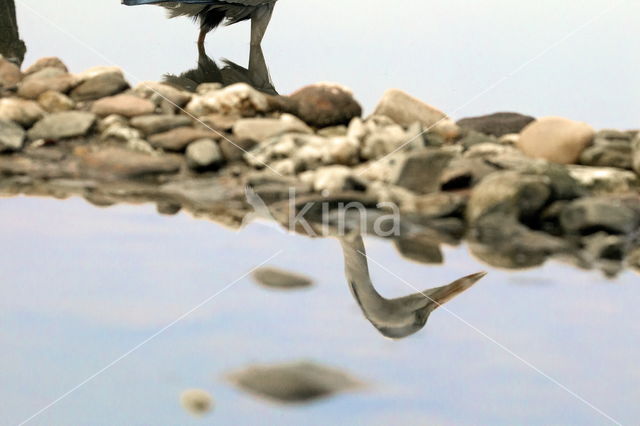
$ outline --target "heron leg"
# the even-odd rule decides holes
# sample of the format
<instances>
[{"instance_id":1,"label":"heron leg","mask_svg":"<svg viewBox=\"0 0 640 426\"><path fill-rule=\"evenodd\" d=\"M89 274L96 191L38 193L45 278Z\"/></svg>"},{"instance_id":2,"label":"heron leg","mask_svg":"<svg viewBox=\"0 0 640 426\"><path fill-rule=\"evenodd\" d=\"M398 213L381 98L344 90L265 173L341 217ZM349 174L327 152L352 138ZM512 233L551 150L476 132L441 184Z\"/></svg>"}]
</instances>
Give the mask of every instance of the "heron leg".
<instances>
[{"instance_id":1,"label":"heron leg","mask_svg":"<svg viewBox=\"0 0 640 426\"><path fill-rule=\"evenodd\" d=\"M275 4L276 3L272 3L258 8L253 14L251 20L251 45L254 46L260 45L265 34L271 18Z\"/></svg>"},{"instance_id":2,"label":"heron leg","mask_svg":"<svg viewBox=\"0 0 640 426\"><path fill-rule=\"evenodd\" d=\"M199 48L203 48L205 43L206 36L208 32L208 30L201 28L198 39L197 43Z\"/></svg>"}]
</instances>

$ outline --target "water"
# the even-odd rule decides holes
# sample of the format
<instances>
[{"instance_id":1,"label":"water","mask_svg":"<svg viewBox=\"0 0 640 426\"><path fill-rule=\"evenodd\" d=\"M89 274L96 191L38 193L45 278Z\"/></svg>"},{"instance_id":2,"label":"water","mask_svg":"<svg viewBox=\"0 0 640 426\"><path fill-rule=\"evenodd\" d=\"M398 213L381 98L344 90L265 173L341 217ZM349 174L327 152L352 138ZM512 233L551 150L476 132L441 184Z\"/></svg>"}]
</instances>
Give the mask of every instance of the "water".
<instances>
[{"instance_id":1,"label":"water","mask_svg":"<svg viewBox=\"0 0 640 426\"><path fill-rule=\"evenodd\" d=\"M588 122L599 128L637 128L640 117L640 63L634 53L640 45L640 32L634 31L640 11L640 3L634 0L584 0L579 3L545 0L532 2L455 0L437 1L404 0L398 6L382 0L357 1L353 0L279 0L263 46L276 88L285 94L314 81L335 81L351 87L367 111L371 111L384 91L396 86L440 108L455 118L506 110L512 110L537 116L558 115ZM22 37L28 46L27 65L42 56L60 55L75 72L94 65L117 64L126 70L131 81L157 79L167 72L178 73L193 67L197 59L196 45L197 29L188 19L167 21L161 8L149 6L124 7L118 1L82 2L70 0L18 0L17 5ZM248 57L249 24L240 24L209 35L207 47L209 55L215 58L224 57L245 65Z\"/></svg>"},{"instance_id":2,"label":"water","mask_svg":"<svg viewBox=\"0 0 640 426\"><path fill-rule=\"evenodd\" d=\"M254 223L238 232L184 215L161 217L149 206L118 206L100 210L77 198L64 201L19 197L0 200L0 391L0 424L18 424L89 378L88 382L30 421L33 425L265 424L414 424L421 425L638 423L640 397L638 275L627 271L614 281L554 261L534 270L512 272L490 269L470 256L465 246L445 249L445 266L428 266L408 262L383 240L366 239L368 255L387 269L371 264L374 285L386 297L401 297L485 269L490 275L431 316L424 330L399 341L386 340L364 317L346 285L341 248L336 239L307 239ZM640 108L640 64L632 53L640 42L635 26L640 4L632 1L534 2L452 0L445 2L406 0L398 5L380 1L280 1L263 47L276 90L285 94L313 81L338 81L352 88L369 112L385 89L398 86L458 117L509 109L535 115L561 115L590 122L597 127L637 128ZM121 7L117 1L90 2L18 0L20 30L28 48L26 65L43 56L58 55L76 72L95 65L120 64L134 83L194 68L196 28L187 20L166 21L159 7ZM366 388L310 404L290 406L270 403L234 388L224 376L249 364L309 360L344 370L366 383ZM268 259L270 264L309 275L317 281L313 288L293 292L278 292L258 286L245 274ZM208 55L247 64L248 26L239 25L212 33L207 44ZM193 418L179 406L179 394L187 388L205 388L216 400L214 412L202 419Z\"/></svg>"},{"instance_id":3,"label":"water","mask_svg":"<svg viewBox=\"0 0 640 426\"><path fill-rule=\"evenodd\" d=\"M604 281L598 273L583 272L555 262L531 271L510 272L491 270L488 277L432 315L424 330L400 342L384 339L361 314L346 285L338 241L331 239L314 240L282 233L257 223L237 232L185 216L159 217L151 207L119 206L100 210L76 198L65 202L43 199L3 198L0 213L0 301L2 316L0 343L5 350L0 353L0 400L1 424L17 424L279 251L270 264L309 274L318 285L298 292L271 292L246 277L33 420L30 424L129 424L325 424L607 424L605 418L526 364L523 359L625 425L638 419L639 331L637 275L627 272L614 282ZM302 406L284 406L253 398L227 384L225 375L248 364L308 359L343 369L367 383L366 389ZM403 281L423 290L487 268L469 256L465 247L446 249L446 267L430 267L405 261L386 242L366 240L368 254L402 279L372 265L373 281L384 296L395 297L416 292ZM197 386L213 393L216 410L202 421L188 416L177 403L181 390Z\"/></svg>"}]
</instances>

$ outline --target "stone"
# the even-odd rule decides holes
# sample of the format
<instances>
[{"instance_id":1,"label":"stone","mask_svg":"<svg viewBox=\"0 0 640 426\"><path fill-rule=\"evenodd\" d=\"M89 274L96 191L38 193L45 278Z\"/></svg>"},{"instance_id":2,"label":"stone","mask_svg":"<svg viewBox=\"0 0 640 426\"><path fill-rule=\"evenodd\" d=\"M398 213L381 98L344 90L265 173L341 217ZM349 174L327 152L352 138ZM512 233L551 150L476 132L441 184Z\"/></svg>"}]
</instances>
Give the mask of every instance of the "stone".
<instances>
[{"instance_id":1,"label":"stone","mask_svg":"<svg viewBox=\"0 0 640 426\"><path fill-rule=\"evenodd\" d=\"M393 240L393 244L400 254L405 258L419 263L428 264L443 264L444 258L439 243L419 234L415 236L397 238Z\"/></svg>"},{"instance_id":2,"label":"stone","mask_svg":"<svg viewBox=\"0 0 640 426\"><path fill-rule=\"evenodd\" d=\"M86 81L104 74L123 74L122 70L118 67L114 66L97 66L88 69L80 73L76 74L76 78L77 78L79 82L84 82Z\"/></svg>"},{"instance_id":3,"label":"stone","mask_svg":"<svg viewBox=\"0 0 640 426\"><path fill-rule=\"evenodd\" d=\"M534 117L512 112L500 112L481 116L460 119L457 123L462 129L469 131L473 131L499 138L508 134L519 134L526 126L535 121Z\"/></svg>"},{"instance_id":4,"label":"stone","mask_svg":"<svg viewBox=\"0 0 640 426\"><path fill-rule=\"evenodd\" d=\"M459 194L447 192L436 192L414 197L412 210L418 213L422 216L430 218L439 218L457 215L462 215L466 206L467 198Z\"/></svg>"},{"instance_id":5,"label":"stone","mask_svg":"<svg viewBox=\"0 0 640 426\"><path fill-rule=\"evenodd\" d=\"M440 187L444 190L448 191L453 190L457 190L470 188L474 186L487 176L499 169L491 165L483 159L479 158L456 158L451 161L443 172L440 177Z\"/></svg>"},{"instance_id":6,"label":"stone","mask_svg":"<svg viewBox=\"0 0 640 426\"><path fill-rule=\"evenodd\" d=\"M485 215L499 213L504 214L505 216L518 218L535 217L550 199L552 192L549 179L545 176L529 175L513 171L500 171L490 175L480 182L474 189L469 200L466 213L467 219L472 225Z\"/></svg>"},{"instance_id":7,"label":"stone","mask_svg":"<svg viewBox=\"0 0 640 426\"><path fill-rule=\"evenodd\" d=\"M125 123L115 122L101 132L101 140L105 141L110 140L116 140L120 141L125 142L142 139L142 135L140 131L136 129L130 127Z\"/></svg>"},{"instance_id":8,"label":"stone","mask_svg":"<svg viewBox=\"0 0 640 426\"><path fill-rule=\"evenodd\" d=\"M331 194L340 193L346 191L361 191L366 189L366 184L355 176L351 168L339 165L333 165L319 168L315 170L302 173L299 177L302 182L311 185L314 191L327 195Z\"/></svg>"},{"instance_id":9,"label":"stone","mask_svg":"<svg viewBox=\"0 0 640 426\"><path fill-rule=\"evenodd\" d=\"M435 123L429 131L429 132L438 136L446 143L450 143L455 141L459 139L463 135L462 129L456 122L451 119L447 118L439 121Z\"/></svg>"},{"instance_id":10,"label":"stone","mask_svg":"<svg viewBox=\"0 0 640 426\"><path fill-rule=\"evenodd\" d=\"M58 69L65 73L68 73L68 70L66 66L59 58L55 57L45 57L39 59L33 64L25 70L24 75L30 75L42 70L42 69L49 68Z\"/></svg>"},{"instance_id":11,"label":"stone","mask_svg":"<svg viewBox=\"0 0 640 426\"><path fill-rule=\"evenodd\" d=\"M183 115L161 114L159 115L144 115L135 117L130 120L131 126L140 130L147 136L168 131L177 128L191 125L192 121L188 116Z\"/></svg>"},{"instance_id":12,"label":"stone","mask_svg":"<svg viewBox=\"0 0 640 426\"><path fill-rule=\"evenodd\" d=\"M219 146L222 152L224 159L228 162L232 162L239 161L243 160L245 154L246 154L256 147L257 143L251 140L235 140L230 137L224 137L219 142Z\"/></svg>"},{"instance_id":13,"label":"stone","mask_svg":"<svg viewBox=\"0 0 640 426\"><path fill-rule=\"evenodd\" d=\"M311 126L321 128L342 125L347 125L354 117L360 117L362 113L362 109L360 105L354 98L352 91L345 87L337 84L329 83L318 83L301 88L288 97L293 103L294 114Z\"/></svg>"},{"instance_id":14,"label":"stone","mask_svg":"<svg viewBox=\"0 0 640 426\"><path fill-rule=\"evenodd\" d=\"M378 127L371 126L367 122L366 132L363 138L361 154L363 159L371 160L383 157L393 152L400 150L404 147L411 144L411 137L400 125L394 124Z\"/></svg>"},{"instance_id":15,"label":"stone","mask_svg":"<svg viewBox=\"0 0 640 426\"><path fill-rule=\"evenodd\" d=\"M213 113L199 118L202 123L207 126L214 129L221 131L230 131L234 125L241 117L233 115L226 115L217 113Z\"/></svg>"},{"instance_id":16,"label":"stone","mask_svg":"<svg viewBox=\"0 0 640 426\"><path fill-rule=\"evenodd\" d=\"M10 151L17 151L22 148L25 137L25 132L23 128L14 122L0 119L0 153Z\"/></svg>"},{"instance_id":17,"label":"stone","mask_svg":"<svg viewBox=\"0 0 640 426\"><path fill-rule=\"evenodd\" d=\"M632 166L634 171L639 175L640 175L640 134L638 134L634 139L632 143Z\"/></svg>"},{"instance_id":18,"label":"stone","mask_svg":"<svg viewBox=\"0 0 640 426\"><path fill-rule=\"evenodd\" d=\"M252 272L252 277L257 283L269 288L285 290L304 288L310 287L313 283L312 279L304 275L295 273L278 268L272 267L261 267Z\"/></svg>"},{"instance_id":19,"label":"stone","mask_svg":"<svg viewBox=\"0 0 640 426\"><path fill-rule=\"evenodd\" d=\"M149 137L149 143L155 147L170 151L184 151L189 144L194 141L200 139L210 139L217 140L221 137L219 133L215 133L207 129L190 127L179 127L166 132L155 134Z\"/></svg>"},{"instance_id":20,"label":"stone","mask_svg":"<svg viewBox=\"0 0 640 426\"><path fill-rule=\"evenodd\" d=\"M565 232L572 234L579 234L586 235L601 231L613 234L628 234L637 230L640 220L640 213L618 199L609 197L589 197L576 200L568 204L563 210L560 215L560 222Z\"/></svg>"},{"instance_id":21,"label":"stone","mask_svg":"<svg viewBox=\"0 0 640 426\"><path fill-rule=\"evenodd\" d=\"M640 190L640 178L634 173L630 171L613 168L602 168L582 166L569 166L567 169L571 177L577 181L579 185L593 195L621 194Z\"/></svg>"},{"instance_id":22,"label":"stone","mask_svg":"<svg viewBox=\"0 0 640 426\"><path fill-rule=\"evenodd\" d=\"M95 102L92 106L91 111L96 114L103 117L113 114L117 114L127 117L132 117L152 114L155 110L155 106L151 101L127 94L123 94L104 98L103 98Z\"/></svg>"},{"instance_id":23,"label":"stone","mask_svg":"<svg viewBox=\"0 0 640 426\"><path fill-rule=\"evenodd\" d=\"M75 102L67 96L57 91L50 90L43 93L39 96L37 100L40 105L46 111L50 113L69 111L75 109Z\"/></svg>"},{"instance_id":24,"label":"stone","mask_svg":"<svg viewBox=\"0 0 640 426\"><path fill-rule=\"evenodd\" d=\"M1 57L0 58L0 89L8 89L16 87L23 77L19 67L13 63Z\"/></svg>"},{"instance_id":25,"label":"stone","mask_svg":"<svg viewBox=\"0 0 640 426\"><path fill-rule=\"evenodd\" d=\"M180 170L183 163L182 159L178 156L174 155L153 155L137 152L122 148L107 148L96 151L92 151L82 147L76 149L75 153L81 160L86 174L110 178L115 178L132 179L163 174L175 174Z\"/></svg>"},{"instance_id":26,"label":"stone","mask_svg":"<svg viewBox=\"0 0 640 426\"><path fill-rule=\"evenodd\" d=\"M229 380L241 389L266 398L285 403L293 403L308 402L316 399L328 397L337 393L355 389L362 386L360 382L343 372L333 368L329 368L312 362L301 361L300 362L271 365L255 365L230 375Z\"/></svg>"},{"instance_id":27,"label":"stone","mask_svg":"<svg viewBox=\"0 0 640 426\"><path fill-rule=\"evenodd\" d=\"M24 78L20 84L18 90L18 96L28 99L37 99L39 96L48 91L54 91L62 93L66 93L77 84L77 80L73 75L69 74L58 68L44 68Z\"/></svg>"},{"instance_id":28,"label":"stone","mask_svg":"<svg viewBox=\"0 0 640 426\"><path fill-rule=\"evenodd\" d=\"M207 391L199 389L187 389L180 394L180 403L184 410L197 417L203 416L212 410L213 404L213 398Z\"/></svg>"},{"instance_id":29,"label":"stone","mask_svg":"<svg viewBox=\"0 0 640 426\"><path fill-rule=\"evenodd\" d=\"M522 131L517 145L526 155L536 158L542 158L552 162L563 164L573 164L577 163L582 153L593 141L595 133L594 129L586 123L578 122L559 117L544 117L530 124Z\"/></svg>"},{"instance_id":30,"label":"stone","mask_svg":"<svg viewBox=\"0 0 640 426\"><path fill-rule=\"evenodd\" d=\"M129 86L121 72L106 72L104 73L100 73L87 79L76 87L71 93L71 98L77 101L85 101L94 100L118 94L128 88Z\"/></svg>"},{"instance_id":31,"label":"stone","mask_svg":"<svg viewBox=\"0 0 640 426\"><path fill-rule=\"evenodd\" d=\"M473 130L468 130L464 135L457 143L461 145L465 148L468 149L476 145L489 144L497 144L498 140L493 136L478 132Z\"/></svg>"},{"instance_id":32,"label":"stone","mask_svg":"<svg viewBox=\"0 0 640 426\"><path fill-rule=\"evenodd\" d=\"M627 262L630 267L634 269L638 272L640 272L640 247L636 247L630 252L627 258Z\"/></svg>"},{"instance_id":33,"label":"stone","mask_svg":"<svg viewBox=\"0 0 640 426\"><path fill-rule=\"evenodd\" d=\"M166 100L176 107L181 108L185 106L190 101L193 96L189 93L181 90L169 85L150 81L146 81L138 84L134 89L135 93L145 98L153 100L158 98Z\"/></svg>"},{"instance_id":34,"label":"stone","mask_svg":"<svg viewBox=\"0 0 640 426\"><path fill-rule=\"evenodd\" d=\"M210 169L219 166L223 161L222 153L216 142L210 139L199 139L189 144L186 150L187 165L192 169L197 171Z\"/></svg>"},{"instance_id":35,"label":"stone","mask_svg":"<svg viewBox=\"0 0 640 426\"><path fill-rule=\"evenodd\" d=\"M33 101L16 98L2 98L0 101L0 119L16 122L24 127L28 127L43 117L45 113L38 103Z\"/></svg>"},{"instance_id":36,"label":"stone","mask_svg":"<svg viewBox=\"0 0 640 426\"><path fill-rule=\"evenodd\" d=\"M90 112L72 111L61 112L48 115L38 122L28 131L28 135L31 140L45 139L44 140L56 141L67 138L83 136L87 134L96 121L96 116Z\"/></svg>"},{"instance_id":37,"label":"stone","mask_svg":"<svg viewBox=\"0 0 640 426\"><path fill-rule=\"evenodd\" d=\"M583 151L578 162L582 165L597 167L612 167L631 170L633 165L632 150L631 144L627 141L616 142L597 143Z\"/></svg>"},{"instance_id":38,"label":"stone","mask_svg":"<svg viewBox=\"0 0 640 426\"><path fill-rule=\"evenodd\" d=\"M394 173L391 183L407 189L418 194L425 194L438 191L440 190L440 181L442 174L455 155L448 151L436 149L425 149L407 155L404 160L398 164Z\"/></svg>"},{"instance_id":39,"label":"stone","mask_svg":"<svg viewBox=\"0 0 640 426\"><path fill-rule=\"evenodd\" d=\"M272 137L278 136L287 133L296 133L311 134L314 132L306 124L296 117L288 114L283 114L279 119L259 118L251 118L241 119L235 122L233 126L233 133L237 138L242 140L249 139L257 142L264 141Z\"/></svg>"},{"instance_id":40,"label":"stone","mask_svg":"<svg viewBox=\"0 0 640 426\"><path fill-rule=\"evenodd\" d=\"M447 119L447 116L440 110L419 100L404 92L396 89L389 89L383 96L376 108L374 114L390 117L395 123L407 127L415 122L419 122L426 128L436 125L439 121Z\"/></svg>"},{"instance_id":41,"label":"stone","mask_svg":"<svg viewBox=\"0 0 640 426\"><path fill-rule=\"evenodd\" d=\"M237 83L218 90L206 92L204 95L194 96L185 108L187 112L197 117L215 113L234 116L252 117L260 113L268 112L271 107L266 95L258 91L246 83Z\"/></svg>"}]
</instances>

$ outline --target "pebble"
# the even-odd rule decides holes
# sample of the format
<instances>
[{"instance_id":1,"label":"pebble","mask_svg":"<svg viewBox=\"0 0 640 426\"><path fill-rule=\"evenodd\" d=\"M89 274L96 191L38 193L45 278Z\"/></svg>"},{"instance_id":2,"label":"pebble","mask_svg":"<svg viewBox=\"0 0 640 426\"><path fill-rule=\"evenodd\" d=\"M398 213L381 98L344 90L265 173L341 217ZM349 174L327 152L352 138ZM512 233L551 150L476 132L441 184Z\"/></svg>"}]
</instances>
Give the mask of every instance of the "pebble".
<instances>
[{"instance_id":1,"label":"pebble","mask_svg":"<svg viewBox=\"0 0 640 426\"><path fill-rule=\"evenodd\" d=\"M127 117L132 117L152 114L155 109L155 105L149 100L140 98L136 96L125 94L124 94L103 98L97 101L93 104L91 109L93 113L103 117L113 114L117 114Z\"/></svg>"},{"instance_id":2,"label":"pebble","mask_svg":"<svg viewBox=\"0 0 640 426\"><path fill-rule=\"evenodd\" d=\"M374 114L386 116L390 118L396 123L403 126L409 126L415 122L419 122L426 128L433 126L440 121L448 118L442 111L398 89L391 89L386 91L376 108Z\"/></svg>"},{"instance_id":3,"label":"pebble","mask_svg":"<svg viewBox=\"0 0 640 426\"><path fill-rule=\"evenodd\" d=\"M360 117L362 113L362 109L360 105L355 99L351 90L343 86L332 83L318 83L301 88L289 96L289 100L293 102L293 113L312 127L321 128L342 125L347 125L354 117Z\"/></svg>"},{"instance_id":4,"label":"pebble","mask_svg":"<svg viewBox=\"0 0 640 426\"><path fill-rule=\"evenodd\" d=\"M11 151L17 151L21 149L23 145L25 137L25 132L23 128L14 122L0 119L0 153Z\"/></svg>"},{"instance_id":5,"label":"pebble","mask_svg":"<svg viewBox=\"0 0 640 426\"><path fill-rule=\"evenodd\" d=\"M66 93L77 84L77 80L73 75L69 74L58 68L44 68L24 78L20 84L17 92L20 97L27 99L36 99L42 94L51 90L62 93Z\"/></svg>"},{"instance_id":6,"label":"pebble","mask_svg":"<svg viewBox=\"0 0 640 426\"><path fill-rule=\"evenodd\" d=\"M189 144L186 150L186 158L188 166L192 169L198 171L210 169L219 166L223 161L222 153L216 142L210 139L199 139Z\"/></svg>"},{"instance_id":7,"label":"pebble","mask_svg":"<svg viewBox=\"0 0 640 426\"><path fill-rule=\"evenodd\" d=\"M640 178L634 173L630 171L613 168L600 168L584 166L569 166L567 169L569 173L579 184L583 188L593 195L616 194L622 194L640 190Z\"/></svg>"},{"instance_id":8,"label":"pebble","mask_svg":"<svg viewBox=\"0 0 640 426\"><path fill-rule=\"evenodd\" d=\"M522 132L517 145L526 155L536 158L542 158L552 162L563 164L573 164L577 163L582 153L593 141L595 133L594 129L586 123L578 122L559 117L544 117L528 125Z\"/></svg>"},{"instance_id":9,"label":"pebble","mask_svg":"<svg viewBox=\"0 0 640 426\"><path fill-rule=\"evenodd\" d=\"M9 61L4 58L0 57L0 89L5 89L12 88L16 87L23 77L19 67L13 63Z\"/></svg>"},{"instance_id":10,"label":"pebble","mask_svg":"<svg viewBox=\"0 0 640 426\"><path fill-rule=\"evenodd\" d=\"M192 98L192 94L175 88L169 85L150 81L146 81L138 84L134 89L135 93L145 98L150 99L156 98L165 99L178 108L184 107Z\"/></svg>"},{"instance_id":11,"label":"pebble","mask_svg":"<svg viewBox=\"0 0 640 426\"><path fill-rule=\"evenodd\" d=\"M28 135L31 140L35 140L42 139L52 141L56 141L67 138L83 136L87 134L96 121L96 116L90 112L72 111L62 112L50 114L39 121L28 131Z\"/></svg>"},{"instance_id":12,"label":"pebble","mask_svg":"<svg viewBox=\"0 0 640 426\"><path fill-rule=\"evenodd\" d=\"M24 75L30 75L35 73L45 68L53 68L58 69L65 73L69 73L67 67L62 61L62 60L56 57L45 57L39 59L33 64L24 71Z\"/></svg>"}]
</instances>

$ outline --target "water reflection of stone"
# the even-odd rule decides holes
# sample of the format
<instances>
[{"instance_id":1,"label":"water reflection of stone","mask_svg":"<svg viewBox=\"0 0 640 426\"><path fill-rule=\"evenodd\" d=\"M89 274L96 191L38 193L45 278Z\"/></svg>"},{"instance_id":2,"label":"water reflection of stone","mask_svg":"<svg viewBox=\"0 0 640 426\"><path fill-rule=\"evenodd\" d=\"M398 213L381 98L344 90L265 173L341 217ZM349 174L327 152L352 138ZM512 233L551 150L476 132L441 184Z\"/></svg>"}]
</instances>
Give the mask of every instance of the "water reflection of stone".
<instances>
[{"instance_id":1,"label":"water reflection of stone","mask_svg":"<svg viewBox=\"0 0 640 426\"><path fill-rule=\"evenodd\" d=\"M168 74L163 78L165 82L174 86L193 92L195 92L200 84L211 83L216 83L226 86L238 83L246 83L267 94L276 95L277 93L272 83L266 62L262 49L260 45L251 45L250 50L248 69L228 60L223 60L224 66L221 68L206 52L204 46L199 46L198 51L199 54L196 68L184 72L178 75Z\"/></svg>"},{"instance_id":2,"label":"water reflection of stone","mask_svg":"<svg viewBox=\"0 0 640 426\"><path fill-rule=\"evenodd\" d=\"M366 318L385 336L391 338L403 338L415 333L424 327L431 313L439 307L471 287L486 274L480 273L469 275L444 286L427 290L401 298L387 299L381 296L374 287L369 274L367 257L362 237L358 235L339 239L342 245L345 263L345 270L348 283L353 295Z\"/></svg>"}]
</instances>

